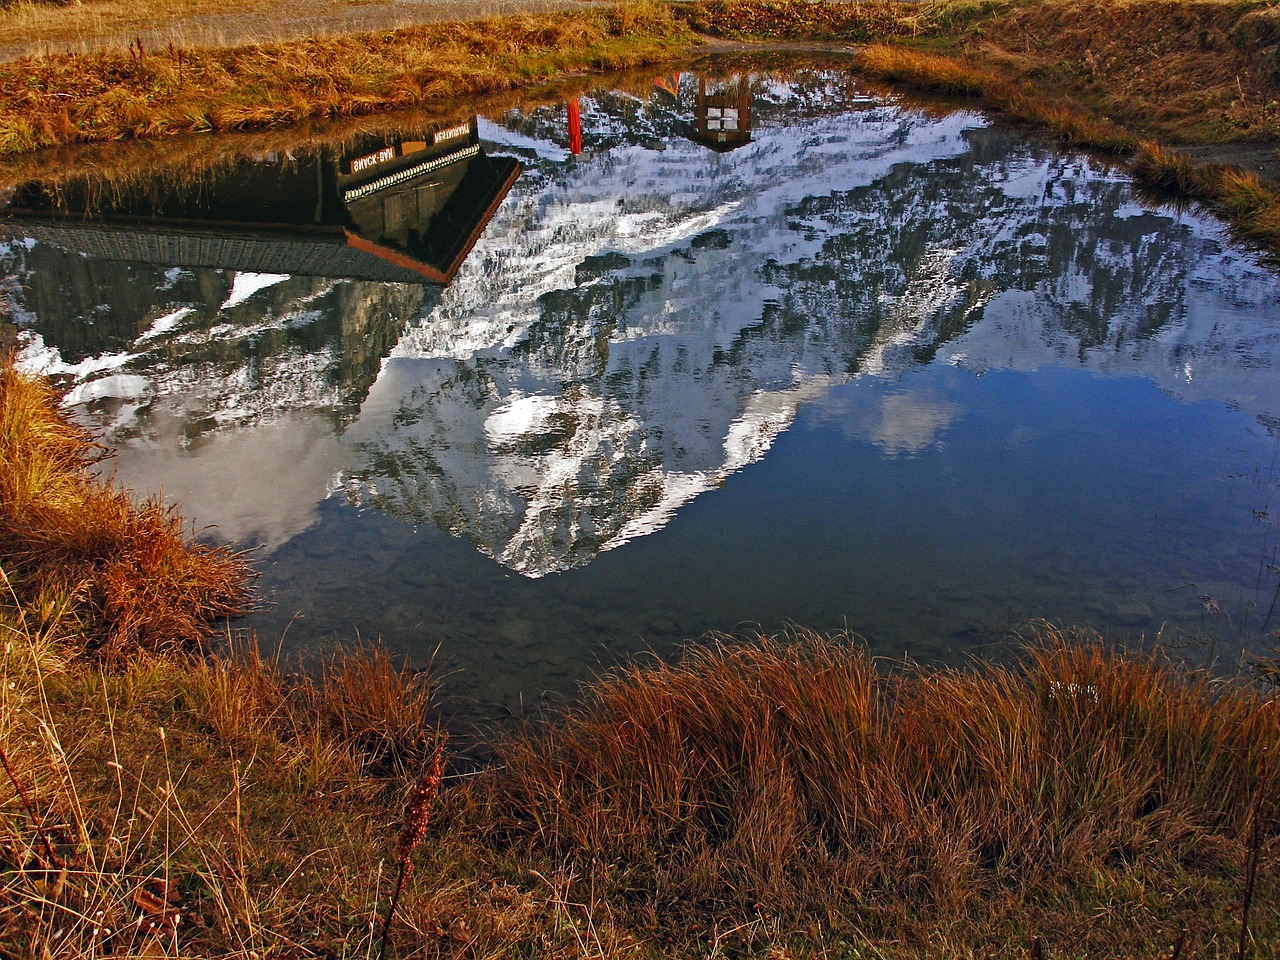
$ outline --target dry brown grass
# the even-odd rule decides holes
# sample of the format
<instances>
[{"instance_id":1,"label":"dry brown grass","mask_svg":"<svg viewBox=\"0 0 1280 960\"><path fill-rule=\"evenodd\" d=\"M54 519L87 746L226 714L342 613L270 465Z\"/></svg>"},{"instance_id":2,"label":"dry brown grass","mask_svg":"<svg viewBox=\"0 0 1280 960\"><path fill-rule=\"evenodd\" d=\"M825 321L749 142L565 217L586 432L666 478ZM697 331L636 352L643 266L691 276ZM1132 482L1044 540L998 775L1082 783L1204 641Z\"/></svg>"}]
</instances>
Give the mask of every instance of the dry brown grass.
<instances>
[{"instance_id":1,"label":"dry brown grass","mask_svg":"<svg viewBox=\"0 0 1280 960\"><path fill-rule=\"evenodd\" d=\"M946 55L896 45L872 44L857 53L859 67L864 73L905 87L950 96L975 98L987 109L1042 129L1068 144L1133 156L1133 170L1140 183L1201 201L1230 224L1237 236L1274 253L1280 250L1280 189L1254 172L1218 164L1196 164L1183 155L1150 141L1142 141L1137 131L1106 116L1095 99L1062 92L1063 87L1025 57L1016 62L1005 56L994 56L988 44L973 47L969 55ZM1188 129L1185 118L1173 111L1155 126L1183 139L1201 137L1203 129ZM1214 83L1199 75L1183 80L1196 93L1198 109L1204 109L1204 97L1211 96ZM1151 4L1151 18L1161 22L1169 17L1167 5ZM1155 57L1138 73L1158 72L1168 66ZM1239 4L1219 4L1219 9L1239 11ZM1280 97L1280 84L1263 95ZM1130 106L1143 103L1143 96L1136 95ZM1068 31L1066 57L1072 56ZM1274 167L1280 171L1280 150ZM1137 128L1153 126L1144 121ZM1195 61L1215 59L1211 55Z\"/></svg>"},{"instance_id":2,"label":"dry brown grass","mask_svg":"<svg viewBox=\"0 0 1280 960\"><path fill-rule=\"evenodd\" d=\"M367 136L394 135L409 129L455 125L467 121L475 114L498 115L513 109L529 110L583 93L599 85L599 77L583 75L549 86L539 85L462 100L431 101L412 111L325 119L262 130L225 132L216 137L174 137L159 143L147 140L116 141L70 146L58 151L21 154L0 161L0 183L14 184L36 182L55 195L68 188L88 196L112 196L112 191L126 190L159 176L186 189L211 185L243 158L255 158L271 153L303 156L316 149L341 150ZM641 92L653 79L649 72L609 74L607 83Z\"/></svg>"},{"instance_id":3,"label":"dry brown grass","mask_svg":"<svg viewBox=\"0 0 1280 960\"><path fill-rule=\"evenodd\" d=\"M1280 9L1268 3L1209 0L1071 0L1046 0L1012 7L1007 15L990 21L967 45L970 51L1030 79L1042 81L1068 92L1141 135L1179 142L1218 141L1242 137L1280 141Z\"/></svg>"},{"instance_id":4,"label":"dry brown grass","mask_svg":"<svg viewBox=\"0 0 1280 960\"><path fill-rule=\"evenodd\" d=\"M1069 144L1117 152L1131 150L1136 141L1132 135L1116 124L1063 97L1055 96L1027 81L1011 78L1001 71L975 60L917 50L905 47L876 44L859 51L857 60L860 70L872 76L916 89L956 96L980 98L984 107L1038 126Z\"/></svg>"},{"instance_id":5,"label":"dry brown grass","mask_svg":"<svg viewBox=\"0 0 1280 960\"><path fill-rule=\"evenodd\" d=\"M833 40L845 43L859 43L896 37L917 36L934 28L939 10L952 4L905 4L888 0L870 0L854 3L815 2L811 0L696 0L677 9L695 30L710 35L743 40Z\"/></svg>"},{"instance_id":6,"label":"dry brown grass","mask_svg":"<svg viewBox=\"0 0 1280 960\"><path fill-rule=\"evenodd\" d=\"M1264 811L1250 951L1264 957L1277 931L1275 788L1276 700L1137 656L1120 656L1066 637L1028 651L1021 665L940 673L874 664L846 639L799 635L695 652L683 665L626 670L593 686L581 711L505 744L505 766L444 790L427 827L441 738L429 719L430 674L401 670L377 647L342 655L308 677L285 673L247 647L216 659L145 655L105 670L22 628L8 609L0 612L0 748L11 771L0 774L0 956L65 957L374 957L383 918L393 915L387 955L425 957L847 956L1019 955L1034 936L1073 956L1164 955L1185 923L1195 956L1233 956L1254 806ZM389 914L400 859L407 877L398 912ZM384 730L395 729L399 762L387 764Z\"/></svg>"},{"instance_id":7,"label":"dry brown grass","mask_svg":"<svg viewBox=\"0 0 1280 960\"><path fill-rule=\"evenodd\" d=\"M65 143L165 136L175 133L266 128L325 118L359 116L379 111L405 109L429 102L510 89L584 70L620 69L666 58L687 47L691 36L665 7L639 2L602 11L588 10L461 23L434 24L381 33L264 44L226 50L132 47L128 50L78 56L33 57L0 65L0 157Z\"/></svg>"},{"instance_id":8,"label":"dry brown grass","mask_svg":"<svg viewBox=\"0 0 1280 960\"><path fill-rule=\"evenodd\" d=\"M397 669L378 648L345 654L312 679L286 673L248 649L213 659L147 655L105 671L26 631L0 611L0 747L13 773L0 774L0 956L111 957L375 956L402 852L407 879L387 955L425 957L843 956L855 947L885 957L1018 954L1033 936L1075 956L1159 955L1189 921L1195 956L1232 956L1253 808L1260 798L1266 815L1249 949L1264 957L1277 932L1275 775L1268 763L1276 738L1276 701L1139 657L1059 644L1031 650L1022 666L947 673L878 668L845 640L796 635L694 654L684 665L629 670L592 687L587 705L564 722L506 743L504 768L445 789L425 831L440 739L429 718L430 675ZM351 718L350 703L395 704L389 721ZM380 730L402 727L400 762L387 765Z\"/></svg>"},{"instance_id":9,"label":"dry brown grass","mask_svg":"<svg viewBox=\"0 0 1280 960\"><path fill-rule=\"evenodd\" d=\"M372 926L387 892L379 867L395 839L386 825L407 782L412 782L438 740L429 715L429 678L391 668L385 652L373 648L329 664L330 671L359 663L339 692L244 653L207 661L184 655L138 655L129 663L105 670L68 655L67 648L30 634L6 611L0 614L0 745L9 769L0 776L0 954L6 957L205 956L323 955L327 951L368 956L373 946ZM416 720L390 765L385 734L399 719L372 720L372 711L390 699ZM365 702L353 724L352 698Z\"/></svg>"},{"instance_id":10,"label":"dry brown grass","mask_svg":"<svg viewBox=\"0 0 1280 960\"><path fill-rule=\"evenodd\" d=\"M0 60L52 53L91 53L111 49L124 50L139 37L147 48L162 49L171 43L184 48L224 47L289 40L304 36L325 36L397 29L422 23L546 12L572 6L580 0L424 0L275 0L268 9L256 0L20 0L6 0L0 4Z\"/></svg>"},{"instance_id":11,"label":"dry brown grass","mask_svg":"<svg viewBox=\"0 0 1280 960\"><path fill-rule=\"evenodd\" d=\"M627 669L590 688L587 704L557 724L509 742L500 751L504 766L484 783L482 816L500 840L580 871L602 890L628 891L633 912L658 926L689 923L709 911L745 924L766 914L788 929L816 922L885 934L909 914L959 926L1012 901L1028 912L1038 896L1069 902L1115 885L1142 886L1128 906L1151 925L1111 943L1117 956L1154 939L1157 925L1193 920L1231 930L1230 902L1200 903L1188 875L1230 874L1240 868L1255 798L1264 797L1269 865L1280 851L1273 800L1280 794L1280 703L1255 690L1214 683L1145 655L1121 655L1079 637L1056 635L1026 651L1017 666L981 666L959 672L877 668L854 642L803 635L692 651L682 664ZM1265 935L1280 936L1274 916Z\"/></svg>"},{"instance_id":12,"label":"dry brown grass","mask_svg":"<svg viewBox=\"0 0 1280 960\"><path fill-rule=\"evenodd\" d=\"M1177 151L1149 142L1141 144L1134 161L1133 170L1139 182L1152 188L1199 200L1228 220L1238 234L1273 251L1280 251L1280 189L1261 180L1256 174L1214 164L1195 164Z\"/></svg>"},{"instance_id":13,"label":"dry brown grass","mask_svg":"<svg viewBox=\"0 0 1280 960\"><path fill-rule=\"evenodd\" d=\"M807 3L802 0L705 0L690 7L689 20L700 29L724 36L807 39L822 38L871 44L856 53L861 72L918 91L977 99L984 108L1033 125L1072 145L1128 154L1138 152L1138 176L1166 185L1204 201L1236 227L1240 235L1273 251L1280 249L1275 183L1280 181L1280 149L1268 163L1254 151L1245 162L1257 165L1261 180L1250 172L1216 167L1174 175L1156 170L1163 165L1140 142L1155 135L1170 143L1222 143L1245 140L1280 145L1280 9L1264 0L1038 0L1023 3L941 2L904 5Z\"/></svg>"},{"instance_id":14,"label":"dry brown grass","mask_svg":"<svg viewBox=\"0 0 1280 960\"><path fill-rule=\"evenodd\" d=\"M31 631L74 637L95 648L111 652L197 643L210 635L215 619L239 613L247 602L247 569L240 556L196 543L179 516L156 499L138 503L94 474L92 468L105 452L90 436L60 416L57 395L43 382L20 375L10 357L0 359L0 589L22 609Z\"/></svg>"},{"instance_id":15,"label":"dry brown grass","mask_svg":"<svg viewBox=\"0 0 1280 960\"><path fill-rule=\"evenodd\" d=\"M378 646L330 652L301 673L262 659L251 637L208 657L182 642L207 635L206 617L243 598L244 566L234 557L190 543L177 516L155 505L137 506L88 470L102 449L60 414L56 396L44 382L19 376L8 359L0 367L0 566L7 589L0 596L0 955L6 958L213 957L371 955L387 889L381 865L394 840L385 823L432 758L439 777L442 740L434 723L433 683L429 671L408 669ZM115 656L86 658L85 647L107 648Z\"/></svg>"},{"instance_id":16,"label":"dry brown grass","mask_svg":"<svg viewBox=\"0 0 1280 960\"><path fill-rule=\"evenodd\" d=\"M433 688L429 671L396 666L387 650L377 645L332 651L301 674L286 673L276 662L263 660L253 642L247 642L217 656L191 662L193 708L220 742L260 751L267 750L310 782L354 781L366 775L405 777L432 755L436 734L431 717ZM301 770L305 765L315 767L318 757L330 757L323 772Z\"/></svg>"}]
</instances>

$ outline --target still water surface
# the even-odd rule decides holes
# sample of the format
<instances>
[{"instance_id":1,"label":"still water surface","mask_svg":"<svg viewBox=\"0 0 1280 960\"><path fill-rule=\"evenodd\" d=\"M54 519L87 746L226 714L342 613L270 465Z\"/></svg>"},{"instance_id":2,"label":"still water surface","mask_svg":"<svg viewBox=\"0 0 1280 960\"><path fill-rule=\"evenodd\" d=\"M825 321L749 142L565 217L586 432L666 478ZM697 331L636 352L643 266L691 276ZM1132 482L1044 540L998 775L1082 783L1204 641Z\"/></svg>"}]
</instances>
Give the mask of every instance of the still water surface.
<instances>
[{"instance_id":1,"label":"still water surface","mask_svg":"<svg viewBox=\"0 0 1280 960\"><path fill-rule=\"evenodd\" d=\"M645 86L307 153L239 160L197 185L135 185L109 192L103 221L66 218L38 186L12 190L0 245L4 309L19 326L25 364L63 380L75 415L108 435L124 483L164 493L223 540L254 549L268 606L250 621L265 642L294 652L360 636L449 665L448 697L489 716L563 694L604 665L713 631L795 624L863 633L878 653L955 661L1036 617L1138 637L1207 638L1223 656L1274 643L1280 411L1280 281L1210 218L1139 197L1123 172L994 126L976 112L929 113L862 90L843 73L704 72L662 76ZM57 202L87 204L68 187Z\"/></svg>"}]
</instances>

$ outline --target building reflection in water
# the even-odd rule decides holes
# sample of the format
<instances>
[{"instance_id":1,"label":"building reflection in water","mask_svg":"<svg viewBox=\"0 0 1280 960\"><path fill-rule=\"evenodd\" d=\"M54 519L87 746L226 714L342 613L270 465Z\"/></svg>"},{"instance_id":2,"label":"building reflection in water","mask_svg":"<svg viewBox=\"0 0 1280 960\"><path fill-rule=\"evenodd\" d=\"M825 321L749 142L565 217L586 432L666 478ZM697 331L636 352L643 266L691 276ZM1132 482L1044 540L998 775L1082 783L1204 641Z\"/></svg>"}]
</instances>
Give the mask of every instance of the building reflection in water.
<instances>
[{"instance_id":1,"label":"building reflection in water","mask_svg":"<svg viewBox=\"0 0 1280 960\"><path fill-rule=\"evenodd\" d=\"M751 74L737 73L726 79L711 79L699 77L690 139L719 152L727 152L751 142L752 105Z\"/></svg>"},{"instance_id":2,"label":"building reflection in water","mask_svg":"<svg viewBox=\"0 0 1280 960\"><path fill-rule=\"evenodd\" d=\"M4 210L24 236L111 261L394 282L449 284L520 173L522 165L513 158L488 156L479 141L475 116L468 121L395 138L362 139L340 154L322 153L299 157L270 154L258 159L237 159L226 169L193 185L154 180L95 189L83 182L60 186L56 194L40 182L19 186Z\"/></svg>"}]
</instances>

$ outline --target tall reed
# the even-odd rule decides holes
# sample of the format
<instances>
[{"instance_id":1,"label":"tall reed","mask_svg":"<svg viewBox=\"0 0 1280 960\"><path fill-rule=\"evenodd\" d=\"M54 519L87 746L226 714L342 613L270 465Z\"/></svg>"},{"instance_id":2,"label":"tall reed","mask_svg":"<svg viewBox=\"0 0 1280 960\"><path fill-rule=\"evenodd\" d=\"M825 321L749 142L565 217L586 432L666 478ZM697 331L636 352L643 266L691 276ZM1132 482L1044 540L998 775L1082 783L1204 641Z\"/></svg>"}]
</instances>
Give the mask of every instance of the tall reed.
<instances>
[{"instance_id":1,"label":"tall reed","mask_svg":"<svg viewBox=\"0 0 1280 960\"><path fill-rule=\"evenodd\" d=\"M398 841L396 862L397 872L396 882L379 937L379 960L385 957L387 942L393 920L405 885L413 873L412 854L425 838L430 819L431 810L438 794L443 775L445 741L442 737L430 765L421 775L406 806L401 833Z\"/></svg>"}]
</instances>

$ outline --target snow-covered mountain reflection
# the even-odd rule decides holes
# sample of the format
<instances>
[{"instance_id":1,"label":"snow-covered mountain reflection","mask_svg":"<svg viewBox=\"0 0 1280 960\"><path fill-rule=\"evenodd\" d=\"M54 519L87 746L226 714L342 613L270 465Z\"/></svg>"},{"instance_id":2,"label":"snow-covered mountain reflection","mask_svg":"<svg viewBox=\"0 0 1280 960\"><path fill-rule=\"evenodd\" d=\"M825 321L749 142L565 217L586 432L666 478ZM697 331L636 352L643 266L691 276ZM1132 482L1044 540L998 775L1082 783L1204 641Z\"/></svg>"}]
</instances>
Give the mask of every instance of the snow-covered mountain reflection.
<instances>
[{"instance_id":1,"label":"snow-covered mountain reflection","mask_svg":"<svg viewBox=\"0 0 1280 960\"><path fill-rule=\"evenodd\" d=\"M665 525L680 506L764 454L804 402L855 376L894 377L921 363L948 362L981 370L1062 364L1150 377L1171 395L1218 398L1263 416L1280 412L1280 333L1267 318L1280 313L1278 285L1203 220L1139 207L1127 182L1092 162L1033 149L961 112L937 119L877 104L843 113L798 110L787 123L756 130L753 142L726 155L663 134L669 115L602 97L583 125L611 131L609 149L570 162L556 143L555 112L519 118L517 131L489 124L486 138L519 153L527 169L522 191L497 217L453 287L400 338L349 437L359 454L342 481L350 498L461 535L506 566L533 578L576 565ZM920 452L958 412L899 404L867 431L888 456ZM785 87L758 94L785 100Z\"/></svg>"},{"instance_id":2,"label":"snow-covered mountain reflection","mask_svg":"<svg viewBox=\"0 0 1280 960\"><path fill-rule=\"evenodd\" d=\"M785 82L753 76L751 140L721 153L686 137L697 79L645 98L605 92L582 102L582 153L571 154L563 106L479 123L487 152L518 157L525 170L447 288L137 267L127 278L44 243L12 239L0 254L11 283L10 308L26 331L27 363L67 375L73 393L128 452L180 444L190 457L218 449L214 435L266 436L288 418L322 416L324 454L305 457L290 443L249 443L264 476L291 476L290 490L312 489L446 530L530 579L585 564L603 552L663 528L683 505L765 455L802 406L856 377L896 378L919 365L948 363L980 372L1062 366L1150 379L1171 397L1223 401L1267 423L1280 423L1280 284L1203 218L1140 204L1126 179L1092 160L1033 146L965 112L936 116L863 97L837 74ZM944 398L896 396L853 424L887 456L916 456L943 437L963 411ZM281 542L310 522L262 499L262 518L224 519L198 472L188 469L179 484L226 533Z\"/></svg>"}]
</instances>

